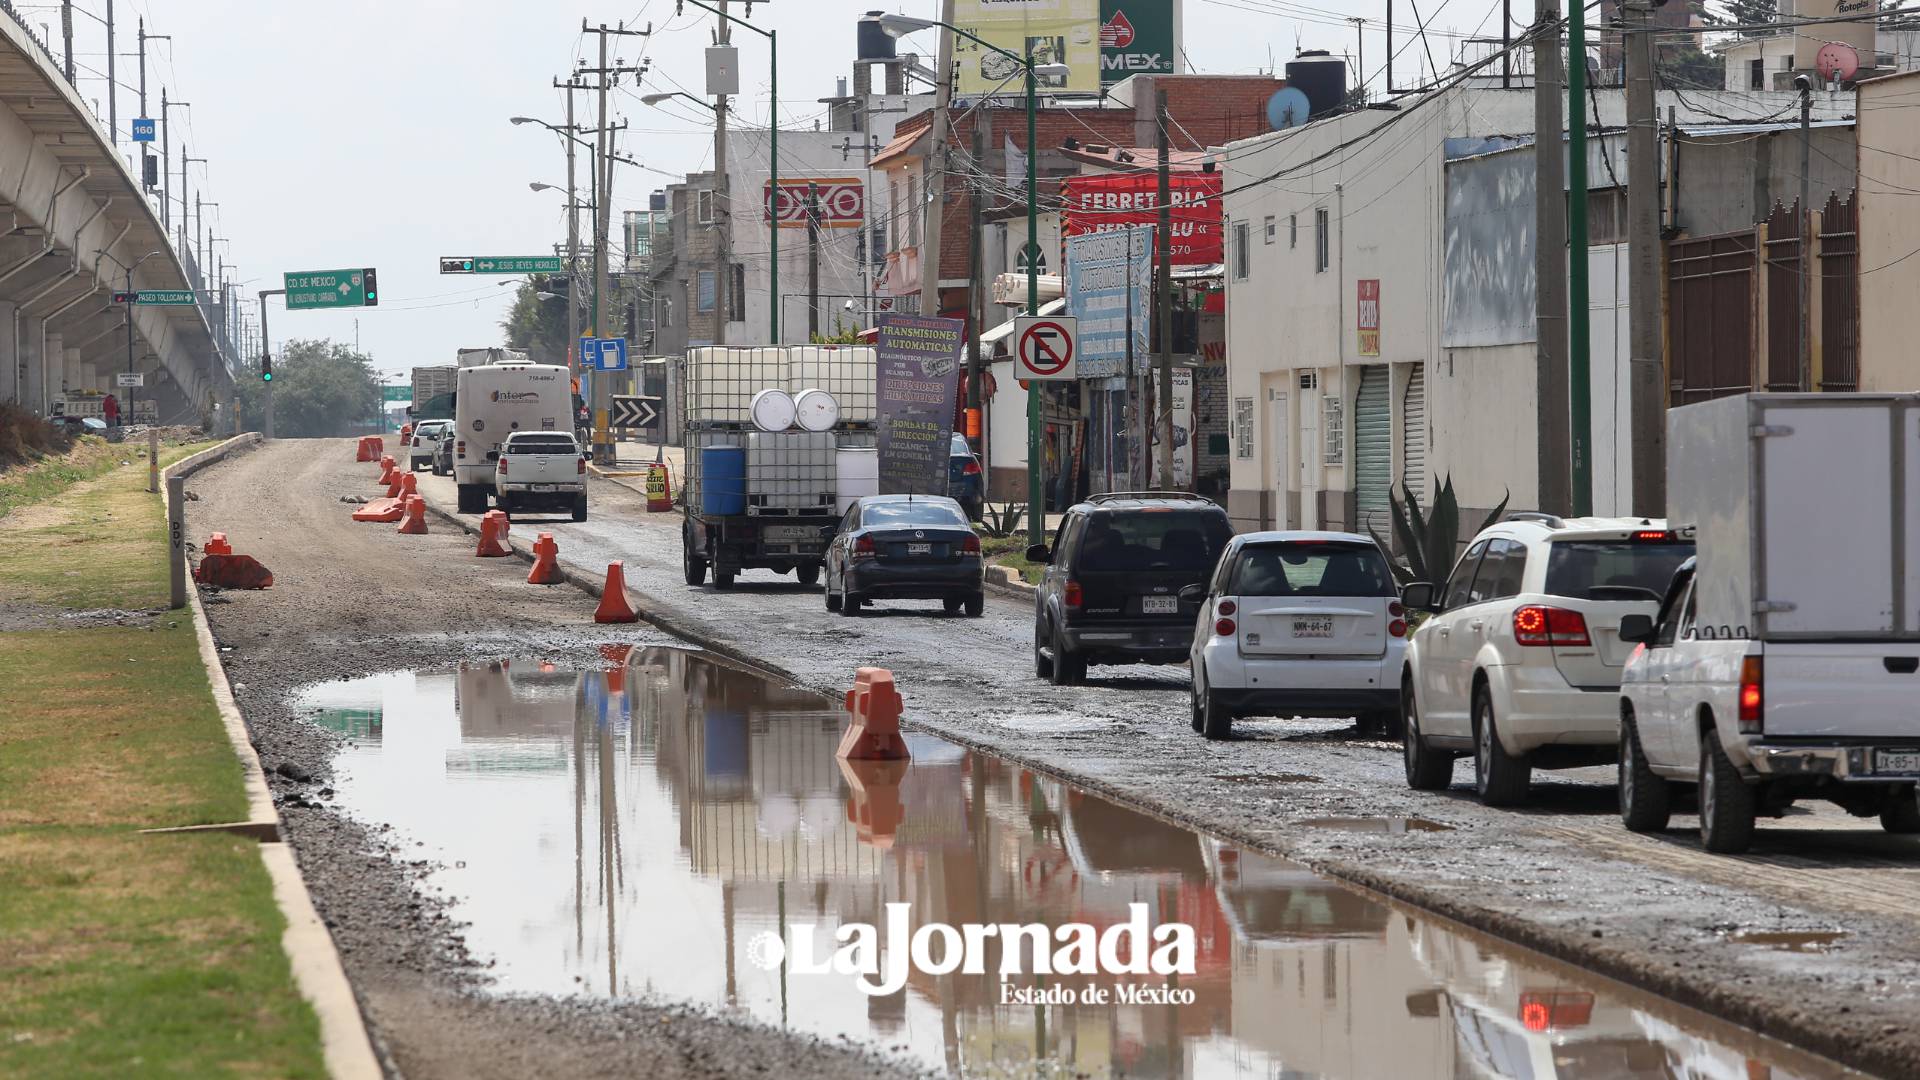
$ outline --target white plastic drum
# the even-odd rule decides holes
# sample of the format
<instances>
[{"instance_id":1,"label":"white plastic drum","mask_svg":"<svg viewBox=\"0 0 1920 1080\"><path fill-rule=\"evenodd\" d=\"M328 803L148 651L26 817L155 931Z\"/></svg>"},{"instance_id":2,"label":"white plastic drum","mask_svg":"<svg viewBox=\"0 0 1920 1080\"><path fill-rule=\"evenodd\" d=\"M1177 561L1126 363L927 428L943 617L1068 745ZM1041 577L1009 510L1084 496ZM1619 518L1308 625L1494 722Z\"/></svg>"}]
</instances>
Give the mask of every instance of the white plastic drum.
<instances>
[{"instance_id":1,"label":"white plastic drum","mask_svg":"<svg viewBox=\"0 0 1920 1080\"><path fill-rule=\"evenodd\" d=\"M877 452L874 448L841 448L836 451L836 511L843 516L854 501L861 497L879 494L879 476Z\"/></svg>"},{"instance_id":2,"label":"white plastic drum","mask_svg":"<svg viewBox=\"0 0 1920 1080\"><path fill-rule=\"evenodd\" d=\"M840 409L838 401L827 391L818 388L803 390L794 400L798 423L805 431L820 432L831 430L840 420Z\"/></svg>"},{"instance_id":3,"label":"white plastic drum","mask_svg":"<svg viewBox=\"0 0 1920 1080\"><path fill-rule=\"evenodd\" d=\"M792 427L796 417L795 401L786 391L775 388L760 390L751 400L750 416L756 428L768 432L783 432Z\"/></svg>"}]
</instances>

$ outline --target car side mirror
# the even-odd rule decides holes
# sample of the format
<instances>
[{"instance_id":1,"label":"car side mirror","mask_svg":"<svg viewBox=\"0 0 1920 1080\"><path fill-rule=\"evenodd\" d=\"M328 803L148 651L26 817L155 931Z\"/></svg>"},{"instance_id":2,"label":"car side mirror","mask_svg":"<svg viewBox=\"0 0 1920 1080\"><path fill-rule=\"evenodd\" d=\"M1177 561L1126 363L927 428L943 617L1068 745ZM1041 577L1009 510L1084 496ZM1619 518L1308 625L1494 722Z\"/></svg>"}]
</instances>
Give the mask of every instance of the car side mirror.
<instances>
[{"instance_id":1,"label":"car side mirror","mask_svg":"<svg viewBox=\"0 0 1920 1080\"><path fill-rule=\"evenodd\" d=\"M1406 608L1425 611L1436 611L1436 589L1433 584L1424 582L1415 582L1407 585L1402 592L1402 602Z\"/></svg>"},{"instance_id":2,"label":"car side mirror","mask_svg":"<svg viewBox=\"0 0 1920 1080\"><path fill-rule=\"evenodd\" d=\"M1025 553L1025 558L1032 563L1046 564L1050 563L1050 552L1048 546L1044 544L1036 544L1028 547Z\"/></svg>"},{"instance_id":3,"label":"car side mirror","mask_svg":"<svg viewBox=\"0 0 1920 1080\"><path fill-rule=\"evenodd\" d=\"M1618 632L1621 641L1633 643L1644 643L1652 641L1654 637L1653 617L1643 614L1630 614L1623 617Z\"/></svg>"},{"instance_id":4,"label":"car side mirror","mask_svg":"<svg viewBox=\"0 0 1920 1080\"><path fill-rule=\"evenodd\" d=\"M1210 591L1206 584L1193 584L1183 587L1178 594L1179 599L1185 602L1197 604L1205 599Z\"/></svg>"}]
</instances>

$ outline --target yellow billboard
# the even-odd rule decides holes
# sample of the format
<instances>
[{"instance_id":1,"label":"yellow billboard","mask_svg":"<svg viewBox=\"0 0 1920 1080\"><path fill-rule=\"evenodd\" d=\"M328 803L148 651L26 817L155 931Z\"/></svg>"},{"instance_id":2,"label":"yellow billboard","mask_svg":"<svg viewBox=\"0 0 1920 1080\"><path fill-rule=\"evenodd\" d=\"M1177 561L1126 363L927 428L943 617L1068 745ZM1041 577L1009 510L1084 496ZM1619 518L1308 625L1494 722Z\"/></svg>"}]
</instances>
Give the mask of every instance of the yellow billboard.
<instances>
[{"instance_id":1,"label":"yellow billboard","mask_svg":"<svg viewBox=\"0 0 1920 1080\"><path fill-rule=\"evenodd\" d=\"M955 0L955 23L975 35L1021 57L1032 55L1036 64L1066 64L1067 75L1042 76L1038 83L1041 93L1099 93L1101 87L1100 0ZM964 95L1024 93L1022 67L1009 58L956 35L954 53L957 70L956 93Z\"/></svg>"}]
</instances>

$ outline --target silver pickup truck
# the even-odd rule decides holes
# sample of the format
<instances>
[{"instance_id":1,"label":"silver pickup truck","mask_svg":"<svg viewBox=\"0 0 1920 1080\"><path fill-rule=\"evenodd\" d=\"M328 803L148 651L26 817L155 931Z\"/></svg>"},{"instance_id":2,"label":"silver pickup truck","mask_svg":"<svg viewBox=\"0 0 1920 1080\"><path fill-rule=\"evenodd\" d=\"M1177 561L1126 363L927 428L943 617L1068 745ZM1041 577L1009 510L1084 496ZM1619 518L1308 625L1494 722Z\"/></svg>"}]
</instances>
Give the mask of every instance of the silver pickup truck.
<instances>
[{"instance_id":1,"label":"silver pickup truck","mask_svg":"<svg viewBox=\"0 0 1920 1080\"><path fill-rule=\"evenodd\" d=\"M586 458L570 433L552 431L531 431L512 433L502 445L495 472L495 504L508 514L544 511L555 512L570 509L573 521L585 521L587 517Z\"/></svg>"}]
</instances>

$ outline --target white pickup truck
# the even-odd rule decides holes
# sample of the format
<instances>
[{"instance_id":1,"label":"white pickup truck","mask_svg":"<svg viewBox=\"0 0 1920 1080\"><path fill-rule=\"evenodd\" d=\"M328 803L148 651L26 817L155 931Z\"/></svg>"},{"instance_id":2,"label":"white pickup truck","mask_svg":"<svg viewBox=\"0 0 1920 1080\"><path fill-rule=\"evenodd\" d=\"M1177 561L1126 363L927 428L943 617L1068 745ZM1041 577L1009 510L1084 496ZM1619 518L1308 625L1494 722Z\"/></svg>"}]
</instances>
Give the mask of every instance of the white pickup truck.
<instances>
[{"instance_id":1,"label":"white pickup truck","mask_svg":"<svg viewBox=\"0 0 1920 1080\"><path fill-rule=\"evenodd\" d=\"M1825 798L1859 817L1877 815L1888 833L1920 833L1920 562L1920 395L1750 394L1682 407L1669 413L1669 524L1694 530L1698 556L1679 570L1656 617L1628 616L1620 636L1640 643L1622 676L1620 801L1627 828L1654 832L1667 826L1673 784L1698 784L1702 841L1709 851L1738 852L1750 847L1757 815L1780 816L1797 798Z\"/></svg>"},{"instance_id":2,"label":"white pickup truck","mask_svg":"<svg viewBox=\"0 0 1920 1080\"><path fill-rule=\"evenodd\" d=\"M586 458L570 433L555 431L533 431L511 433L501 447L495 472L495 504L510 515L519 512L571 510L573 521L587 520Z\"/></svg>"}]
</instances>

